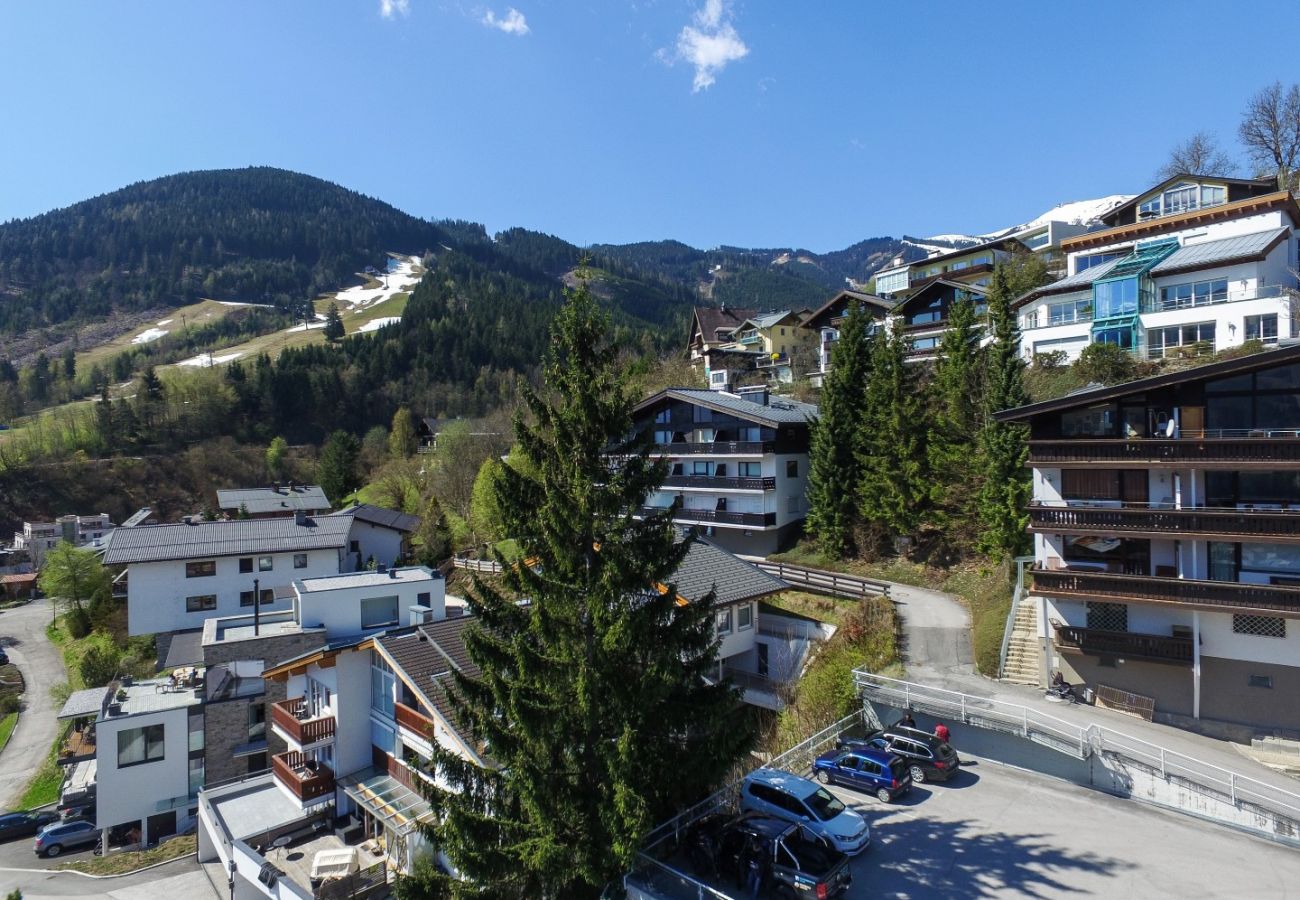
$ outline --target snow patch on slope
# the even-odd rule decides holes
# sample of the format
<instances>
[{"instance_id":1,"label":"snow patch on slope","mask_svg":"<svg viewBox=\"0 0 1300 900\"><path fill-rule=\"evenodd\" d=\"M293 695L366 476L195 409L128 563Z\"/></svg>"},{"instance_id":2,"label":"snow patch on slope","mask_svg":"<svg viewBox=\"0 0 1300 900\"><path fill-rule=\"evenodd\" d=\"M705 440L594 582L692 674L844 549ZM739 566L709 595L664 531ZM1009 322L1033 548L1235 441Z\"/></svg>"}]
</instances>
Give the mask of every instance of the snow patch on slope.
<instances>
[{"instance_id":1,"label":"snow patch on slope","mask_svg":"<svg viewBox=\"0 0 1300 900\"><path fill-rule=\"evenodd\" d=\"M412 290L419 282L423 274L418 257L410 256L404 258L390 269L386 275L380 276L384 285L375 289L362 286L353 287L337 293L336 298L339 303L354 311L360 310L383 302L400 293L406 293Z\"/></svg>"}]
</instances>

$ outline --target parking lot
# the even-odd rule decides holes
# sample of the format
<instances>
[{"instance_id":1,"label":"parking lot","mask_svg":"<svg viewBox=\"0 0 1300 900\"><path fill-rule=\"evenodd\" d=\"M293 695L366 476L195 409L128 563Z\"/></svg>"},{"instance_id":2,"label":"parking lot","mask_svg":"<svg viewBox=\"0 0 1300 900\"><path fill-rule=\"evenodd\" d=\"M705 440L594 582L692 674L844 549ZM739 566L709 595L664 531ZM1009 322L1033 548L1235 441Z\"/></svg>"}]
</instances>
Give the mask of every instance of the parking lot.
<instances>
[{"instance_id":1,"label":"parking lot","mask_svg":"<svg viewBox=\"0 0 1300 900\"><path fill-rule=\"evenodd\" d=\"M847 900L872 898L1117 896L1146 897L1282 897L1300 883L1300 851L1204 822L1105 795L1038 774L973 760L950 784L920 784L897 803L887 805L849 789L834 787L834 793L869 819L873 846L852 860L854 882ZM732 896L744 896L735 884L717 885Z\"/></svg>"}]
</instances>

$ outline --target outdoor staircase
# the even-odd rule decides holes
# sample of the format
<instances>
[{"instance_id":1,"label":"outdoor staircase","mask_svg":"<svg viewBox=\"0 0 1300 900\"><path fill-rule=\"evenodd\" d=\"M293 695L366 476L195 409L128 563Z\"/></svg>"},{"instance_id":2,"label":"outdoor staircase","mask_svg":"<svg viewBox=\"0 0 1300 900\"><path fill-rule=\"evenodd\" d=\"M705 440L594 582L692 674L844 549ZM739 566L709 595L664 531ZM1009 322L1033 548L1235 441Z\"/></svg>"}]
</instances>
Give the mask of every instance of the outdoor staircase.
<instances>
[{"instance_id":1,"label":"outdoor staircase","mask_svg":"<svg viewBox=\"0 0 1300 900\"><path fill-rule=\"evenodd\" d=\"M1007 647L1006 663L1000 680L1013 683L1041 686L1041 666L1042 652L1037 632L1038 598L1024 597L1018 605L1011 635Z\"/></svg>"}]
</instances>

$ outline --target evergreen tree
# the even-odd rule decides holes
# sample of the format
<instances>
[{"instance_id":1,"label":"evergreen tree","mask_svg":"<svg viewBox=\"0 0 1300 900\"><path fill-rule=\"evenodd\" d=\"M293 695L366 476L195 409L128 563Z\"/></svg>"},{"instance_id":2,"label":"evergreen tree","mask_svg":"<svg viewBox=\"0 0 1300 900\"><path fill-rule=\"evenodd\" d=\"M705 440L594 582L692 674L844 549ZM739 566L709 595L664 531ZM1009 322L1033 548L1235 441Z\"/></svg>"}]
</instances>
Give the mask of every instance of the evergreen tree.
<instances>
[{"instance_id":1,"label":"evergreen tree","mask_svg":"<svg viewBox=\"0 0 1300 900\"><path fill-rule=\"evenodd\" d=\"M324 326L323 333L327 341L333 342L341 339L345 333L345 328L337 304L331 301L327 310L326 318L326 322Z\"/></svg>"},{"instance_id":2,"label":"evergreen tree","mask_svg":"<svg viewBox=\"0 0 1300 900\"><path fill-rule=\"evenodd\" d=\"M360 485L360 481L357 469L360 455L360 443L352 434L339 430L332 433L322 449L317 470L318 482L331 502L337 505Z\"/></svg>"},{"instance_id":3,"label":"evergreen tree","mask_svg":"<svg viewBox=\"0 0 1300 900\"><path fill-rule=\"evenodd\" d=\"M935 525L952 539L956 536L952 532L968 521L973 501L971 486L971 462L977 441L979 416L976 399L980 394L978 330L974 304L969 296L961 296L948 312L949 326L941 341L932 379L928 387L929 431L927 445L928 464L931 475L929 497L936 514Z\"/></svg>"},{"instance_id":4,"label":"evergreen tree","mask_svg":"<svg viewBox=\"0 0 1300 900\"><path fill-rule=\"evenodd\" d=\"M165 387L152 365L146 368L142 376L141 389L144 398L151 402L161 402L165 395Z\"/></svg>"},{"instance_id":5,"label":"evergreen tree","mask_svg":"<svg viewBox=\"0 0 1300 900\"><path fill-rule=\"evenodd\" d=\"M640 839L658 818L711 788L745 749L750 735L737 718L735 689L703 680L716 669L713 595L679 607L670 582L690 543L678 540L665 514L638 520L632 515L666 475L663 462L651 456L648 436L631 437L631 405L606 328L584 281L569 297L553 326L552 346L544 367L545 395L524 391L529 417L515 420L524 467L502 466L497 496L506 531L535 566L507 566L502 590L477 580L469 602L479 621L466 632L466 650L482 671L476 678L454 670L450 699L460 720L490 751L495 765L483 769L436 747L434 764L449 789L426 788L436 812L431 837L469 881L448 883L459 896L555 898L593 898L627 869Z\"/></svg>"},{"instance_id":6,"label":"evergreen tree","mask_svg":"<svg viewBox=\"0 0 1300 900\"><path fill-rule=\"evenodd\" d=\"M434 569L447 560L453 553L452 533L443 510L435 497L429 496L420 510L420 523L416 535L420 544L415 552L419 563Z\"/></svg>"},{"instance_id":7,"label":"evergreen tree","mask_svg":"<svg viewBox=\"0 0 1300 900\"><path fill-rule=\"evenodd\" d=\"M840 559L853 551L853 527L857 517L855 493L850 487L861 482L864 431L862 427L872 344L868 335L868 318L860 305L851 303L839 330L840 334L831 354L831 370L825 377L819 401L819 418L811 427L810 463L808 478L808 527L823 553Z\"/></svg>"},{"instance_id":8,"label":"evergreen tree","mask_svg":"<svg viewBox=\"0 0 1300 900\"><path fill-rule=\"evenodd\" d=\"M906 364L907 340L899 327L879 329L873 344L860 447L862 474L859 496L860 516L882 537L911 537L918 528L922 518L927 490L925 447L925 417L919 389L917 367Z\"/></svg>"},{"instance_id":9,"label":"evergreen tree","mask_svg":"<svg viewBox=\"0 0 1300 900\"><path fill-rule=\"evenodd\" d=\"M1023 381L1025 364L1020 355L1020 330L1011 304L1018 293L1007 264L999 263L993 273L988 291L989 323L993 341L988 350L984 407L984 423L980 433L979 448L983 479L978 495L978 508L981 530L979 546L982 551L997 558L1016 555L1026 547L1028 516L1025 510L1030 496L1031 484L1025 464L1028 453L1028 428L1020 423L998 422L992 417L996 412L1024 405L1028 400Z\"/></svg>"},{"instance_id":10,"label":"evergreen tree","mask_svg":"<svg viewBox=\"0 0 1300 900\"><path fill-rule=\"evenodd\" d=\"M416 434L411 413L408 407L401 407L394 413L388 437L388 448L391 455L396 458L407 458L414 454L416 449Z\"/></svg>"}]
</instances>

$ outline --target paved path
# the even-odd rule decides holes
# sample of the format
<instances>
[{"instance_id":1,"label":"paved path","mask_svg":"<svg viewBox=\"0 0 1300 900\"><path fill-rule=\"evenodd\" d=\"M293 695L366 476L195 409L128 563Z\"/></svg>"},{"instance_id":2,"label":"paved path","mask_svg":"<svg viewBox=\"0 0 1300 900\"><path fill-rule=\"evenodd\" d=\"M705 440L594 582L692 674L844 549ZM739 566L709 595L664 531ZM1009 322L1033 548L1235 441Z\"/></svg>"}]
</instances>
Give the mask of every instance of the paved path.
<instances>
[{"instance_id":1,"label":"paved path","mask_svg":"<svg viewBox=\"0 0 1300 900\"><path fill-rule=\"evenodd\" d=\"M57 730L57 708L50 692L53 685L66 679L60 651L48 639L44 631L51 618L50 601L46 599L0 612L0 645L22 672L25 682L24 708L9 743L0 754L0 806L11 806L48 755Z\"/></svg>"},{"instance_id":2,"label":"paved path","mask_svg":"<svg viewBox=\"0 0 1300 900\"><path fill-rule=\"evenodd\" d=\"M967 680L974 676L969 614L966 608L950 594L891 582L890 594L902 623L904 639L903 657L910 679L930 683L935 679L957 678Z\"/></svg>"},{"instance_id":3,"label":"paved path","mask_svg":"<svg viewBox=\"0 0 1300 900\"><path fill-rule=\"evenodd\" d=\"M103 878L91 878L71 873L25 872L9 869L0 869L0 896L15 888L21 889L24 900L45 900L49 898L83 898L87 900L159 900L164 897L179 900L218 900L218 896L193 855L138 874Z\"/></svg>"}]
</instances>

